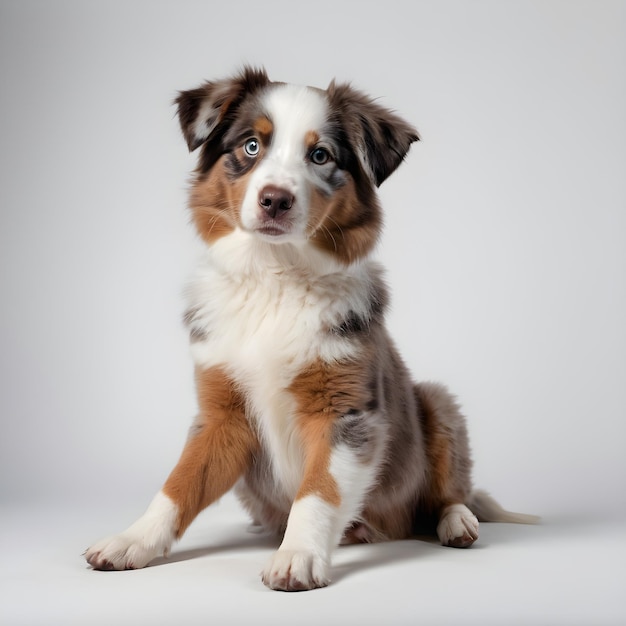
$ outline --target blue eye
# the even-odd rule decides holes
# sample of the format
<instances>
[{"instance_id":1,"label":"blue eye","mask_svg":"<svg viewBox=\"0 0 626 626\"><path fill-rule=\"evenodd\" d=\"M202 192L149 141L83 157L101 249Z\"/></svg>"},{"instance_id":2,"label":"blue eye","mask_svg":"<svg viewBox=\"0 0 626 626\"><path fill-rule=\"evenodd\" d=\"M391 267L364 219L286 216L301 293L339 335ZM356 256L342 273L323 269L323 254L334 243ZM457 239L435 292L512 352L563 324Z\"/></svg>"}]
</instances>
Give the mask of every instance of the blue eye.
<instances>
[{"instance_id":1,"label":"blue eye","mask_svg":"<svg viewBox=\"0 0 626 626\"><path fill-rule=\"evenodd\" d=\"M259 141L255 138L251 138L244 143L244 150L248 156L254 157L258 155L260 150L260 146Z\"/></svg>"},{"instance_id":2,"label":"blue eye","mask_svg":"<svg viewBox=\"0 0 626 626\"><path fill-rule=\"evenodd\" d=\"M332 159L331 155L327 149L320 147L313 150L310 154L310 158L311 162L317 165L322 165L326 163Z\"/></svg>"}]
</instances>

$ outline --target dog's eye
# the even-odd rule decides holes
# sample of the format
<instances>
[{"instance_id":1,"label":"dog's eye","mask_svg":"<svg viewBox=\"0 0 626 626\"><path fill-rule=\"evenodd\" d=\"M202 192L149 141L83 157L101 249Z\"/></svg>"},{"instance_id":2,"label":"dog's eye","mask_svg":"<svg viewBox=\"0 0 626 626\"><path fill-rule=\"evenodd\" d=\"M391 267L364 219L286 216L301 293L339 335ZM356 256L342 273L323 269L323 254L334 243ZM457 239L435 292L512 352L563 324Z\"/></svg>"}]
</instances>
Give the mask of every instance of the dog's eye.
<instances>
[{"instance_id":1,"label":"dog's eye","mask_svg":"<svg viewBox=\"0 0 626 626\"><path fill-rule=\"evenodd\" d=\"M310 158L311 162L317 165L322 165L326 163L331 160L331 156L328 150L324 148L318 147L313 150L310 154Z\"/></svg>"},{"instance_id":2,"label":"dog's eye","mask_svg":"<svg viewBox=\"0 0 626 626\"><path fill-rule=\"evenodd\" d=\"M244 150L246 154L252 157L257 156L260 150L260 145L258 140L254 138L251 138L244 143Z\"/></svg>"}]
</instances>

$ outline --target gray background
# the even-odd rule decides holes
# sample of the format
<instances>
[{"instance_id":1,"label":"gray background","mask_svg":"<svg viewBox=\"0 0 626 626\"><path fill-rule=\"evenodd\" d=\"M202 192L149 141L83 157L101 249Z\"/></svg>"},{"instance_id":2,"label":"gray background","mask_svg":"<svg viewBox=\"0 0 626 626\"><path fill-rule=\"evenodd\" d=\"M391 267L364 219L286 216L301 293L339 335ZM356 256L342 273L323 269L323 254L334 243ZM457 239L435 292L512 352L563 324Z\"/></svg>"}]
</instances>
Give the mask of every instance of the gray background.
<instances>
[{"instance_id":1,"label":"gray background","mask_svg":"<svg viewBox=\"0 0 626 626\"><path fill-rule=\"evenodd\" d=\"M325 87L334 76L377 97L417 126L423 139L379 192L388 215L380 253L394 295L389 325L417 379L443 380L457 394L468 416L475 460L475 480L509 507L560 518L618 519L626 513L626 240L626 3L613 1L339 2L19 2L0 0L0 505L8 520L42 540L39 524L50 514L63 528L65 511L74 511L80 541L87 542L127 524L147 503L177 459L195 408L191 362L181 321L182 291L199 249L185 207L186 181L195 161L181 138L171 102L177 91L235 72L244 62L265 66L273 79ZM2 539L18 561L21 548L6 531ZM115 527L100 525L106 511Z\"/></svg>"}]
</instances>

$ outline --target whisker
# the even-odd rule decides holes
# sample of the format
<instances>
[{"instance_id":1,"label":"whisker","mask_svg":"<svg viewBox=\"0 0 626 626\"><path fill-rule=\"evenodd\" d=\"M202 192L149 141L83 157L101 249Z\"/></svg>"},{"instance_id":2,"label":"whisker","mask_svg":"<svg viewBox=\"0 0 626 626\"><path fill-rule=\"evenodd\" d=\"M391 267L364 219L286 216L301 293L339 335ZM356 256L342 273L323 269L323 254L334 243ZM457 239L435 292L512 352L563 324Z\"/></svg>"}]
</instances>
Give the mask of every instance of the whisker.
<instances>
[{"instance_id":1,"label":"whisker","mask_svg":"<svg viewBox=\"0 0 626 626\"><path fill-rule=\"evenodd\" d=\"M221 218L222 214L227 213L228 209L224 208L225 209L220 209L213 217L209 222L209 229L206 235L210 235L217 222L219 218Z\"/></svg>"},{"instance_id":2,"label":"whisker","mask_svg":"<svg viewBox=\"0 0 626 626\"><path fill-rule=\"evenodd\" d=\"M329 215L325 217L327 219L334 223L334 224L337 228L337 229L341 234L344 241L345 243L345 236L342 227L338 224L336 220L335 220Z\"/></svg>"},{"instance_id":3,"label":"whisker","mask_svg":"<svg viewBox=\"0 0 626 626\"><path fill-rule=\"evenodd\" d=\"M338 252L338 248L337 243L331 231L327 227L322 224L321 227L328 235L331 239L333 243L335 253L336 252Z\"/></svg>"}]
</instances>

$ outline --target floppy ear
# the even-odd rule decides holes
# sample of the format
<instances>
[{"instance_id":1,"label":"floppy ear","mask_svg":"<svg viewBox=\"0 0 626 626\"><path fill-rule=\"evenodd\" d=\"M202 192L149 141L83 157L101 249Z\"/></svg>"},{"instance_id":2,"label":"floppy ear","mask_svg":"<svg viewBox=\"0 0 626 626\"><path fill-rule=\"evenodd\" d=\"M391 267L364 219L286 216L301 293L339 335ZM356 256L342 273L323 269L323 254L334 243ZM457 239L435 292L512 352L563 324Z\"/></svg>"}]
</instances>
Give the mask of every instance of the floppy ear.
<instances>
[{"instance_id":1,"label":"floppy ear","mask_svg":"<svg viewBox=\"0 0 626 626\"><path fill-rule=\"evenodd\" d=\"M183 134L190 151L194 150L217 134L218 130L232 117L233 113L242 101L244 97L269 83L268 77L264 69L257 69L245 66L238 76L213 82L206 82L201 86L195 89L180 92L174 102L177 106L177 112Z\"/></svg>"},{"instance_id":2,"label":"floppy ear","mask_svg":"<svg viewBox=\"0 0 626 626\"><path fill-rule=\"evenodd\" d=\"M391 111L378 105L368 96L355 90L348 84L337 85L333 80L327 90L332 109L338 111L349 139L353 144L360 162L376 186L380 185L402 162L412 143L419 140L419 136L415 128Z\"/></svg>"}]
</instances>

